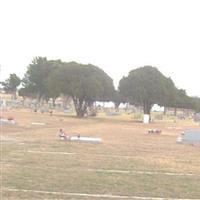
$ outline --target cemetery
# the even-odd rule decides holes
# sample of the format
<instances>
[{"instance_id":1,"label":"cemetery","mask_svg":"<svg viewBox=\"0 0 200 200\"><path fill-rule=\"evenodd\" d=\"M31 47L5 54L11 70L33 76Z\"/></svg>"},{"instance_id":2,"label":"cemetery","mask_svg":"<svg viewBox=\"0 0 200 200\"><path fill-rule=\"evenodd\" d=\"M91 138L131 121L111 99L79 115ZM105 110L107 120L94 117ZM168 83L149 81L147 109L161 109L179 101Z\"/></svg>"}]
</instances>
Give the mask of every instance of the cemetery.
<instances>
[{"instance_id":1,"label":"cemetery","mask_svg":"<svg viewBox=\"0 0 200 200\"><path fill-rule=\"evenodd\" d=\"M117 199L191 200L199 199L200 195L199 185L200 181L200 153L199 121L200 101L198 97L191 97L183 90L176 88L172 80L164 76L155 67L147 66L130 71L127 77L123 77L119 83L118 89L114 88L112 79L102 70L96 66L79 64L75 62L65 63L60 61L49 61L45 58L37 57L28 68L25 75L26 79L21 88L17 89L22 80L11 74L9 79L2 83L5 91L1 93L1 113L0 117L1 135L2 197L7 200L28 199Z\"/></svg>"}]
</instances>

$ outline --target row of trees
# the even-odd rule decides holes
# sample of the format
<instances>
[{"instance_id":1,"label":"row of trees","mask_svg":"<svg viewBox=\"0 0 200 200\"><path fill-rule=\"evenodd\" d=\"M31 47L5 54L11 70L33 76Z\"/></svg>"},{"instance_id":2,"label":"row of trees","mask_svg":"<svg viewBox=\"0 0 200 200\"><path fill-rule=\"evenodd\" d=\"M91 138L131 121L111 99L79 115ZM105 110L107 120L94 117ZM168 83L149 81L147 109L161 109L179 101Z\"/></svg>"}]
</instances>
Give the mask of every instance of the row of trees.
<instances>
[{"instance_id":1,"label":"row of trees","mask_svg":"<svg viewBox=\"0 0 200 200\"><path fill-rule=\"evenodd\" d=\"M191 97L187 96L185 90L181 89L177 89L171 78L166 78L161 72L160 73L156 67L146 66L130 71L128 76L121 79L119 85L119 89L120 93L122 93L124 97L127 97L127 100L133 104L139 105L143 105L144 114L150 114L151 109L154 104L157 104L161 106L174 108L177 109L177 108L194 109L195 111L199 111L200 100L199 98Z\"/></svg>"},{"instance_id":2,"label":"row of trees","mask_svg":"<svg viewBox=\"0 0 200 200\"><path fill-rule=\"evenodd\" d=\"M63 62L60 60L48 60L44 57L36 57L28 67L23 79L21 81L15 74L11 74L9 78L4 82L1 83L6 92L16 93L16 89L21 83L22 87L19 91L20 96L27 97L37 98L39 102L43 101L47 101L51 98L54 100L62 94L70 96L73 100L76 111L78 117L83 117L88 107L92 106L95 101L113 101L117 108L122 103L126 102L134 105L143 106L144 114L150 114L151 107L155 104L166 107L194 109L196 112L200 111L200 99L196 97L189 97L184 90L177 89L171 78L166 77L154 67L148 66L143 67L130 71L127 77L124 77L120 80L118 90L115 90L113 84L113 80L101 69L91 64L85 65L74 62Z\"/></svg>"}]
</instances>

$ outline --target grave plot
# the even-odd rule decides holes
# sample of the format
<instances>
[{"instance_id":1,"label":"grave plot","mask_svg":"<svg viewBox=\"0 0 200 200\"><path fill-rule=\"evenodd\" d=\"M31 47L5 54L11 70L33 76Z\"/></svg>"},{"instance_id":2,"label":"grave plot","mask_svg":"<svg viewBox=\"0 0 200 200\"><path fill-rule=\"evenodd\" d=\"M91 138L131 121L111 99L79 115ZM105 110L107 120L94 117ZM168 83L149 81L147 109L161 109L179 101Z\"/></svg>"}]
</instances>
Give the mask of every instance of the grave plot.
<instances>
[{"instance_id":1,"label":"grave plot","mask_svg":"<svg viewBox=\"0 0 200 200\"><path fill-rule=\"evenodd\" d=\"M181 136L178 137L177 140L178 143L189 144L200 144L200 129L189 129L191 130L187 130L182 133Z\"/></svg>"}]
</instances>

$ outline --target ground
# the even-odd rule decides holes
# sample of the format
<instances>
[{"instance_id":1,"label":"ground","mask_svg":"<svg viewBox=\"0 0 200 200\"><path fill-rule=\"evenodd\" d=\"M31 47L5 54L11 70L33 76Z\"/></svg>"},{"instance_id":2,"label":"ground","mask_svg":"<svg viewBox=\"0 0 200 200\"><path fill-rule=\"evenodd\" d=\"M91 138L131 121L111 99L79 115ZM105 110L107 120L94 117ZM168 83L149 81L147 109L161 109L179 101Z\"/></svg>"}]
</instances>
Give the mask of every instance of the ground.
<instances>
[{"instance_id":1,"label":"ground","mask_svg":"<svg viewBox=\"0 0 200 200\"><path fill-rule=\"evenodd\" d=\"M94 118L80 119L61 113L54 113L53 117L46 113L43 114L24 109L16 110L12 109L3 113L4 117L13 116L18 125L1 125L1 200L36 199L89 199L153 199L162 200L158 198L169 199L200 199L200 192L199 188L200 182L200 146L198 146L176 144L176 139L185 128L197 128L199 125L189 120L169 121L156 121L151 124L147 125L134 121L129 115L115 116L106 116L102 114L98 117ZM70 135L92 136L102 138L102 144L79 143L59 140L58 136L58 132L61 127ZM162 135L148 135L147 131L152 128L162 129ZM41 123L45 123L45 125L33 125L32 122Z\"/></svg>"}]
</instances>

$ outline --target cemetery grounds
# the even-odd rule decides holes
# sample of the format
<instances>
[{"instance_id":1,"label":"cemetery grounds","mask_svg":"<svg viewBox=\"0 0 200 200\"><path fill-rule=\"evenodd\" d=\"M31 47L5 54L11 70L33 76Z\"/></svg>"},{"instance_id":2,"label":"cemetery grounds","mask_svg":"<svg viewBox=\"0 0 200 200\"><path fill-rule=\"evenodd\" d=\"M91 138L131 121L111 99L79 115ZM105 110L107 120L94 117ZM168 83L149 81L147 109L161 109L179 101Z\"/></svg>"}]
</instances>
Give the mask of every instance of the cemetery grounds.
<instances>
[{"instance_id":1,"label":"cemetery grounds","mask_svg":"<svg viewBox=\"0 0 200 200\"><path fill-rule=\"evenodd\" d=\"M1 200L36 199L68 199L72 200L80 199L84 200L99 199L154 199L158 200L162 199L200 199L200 145L185 145L176 143L176 138L187 128L197 128L199 125L195 123L190 119L175 121L170 119L156 120L152 124L145 125L137 121L130 115L124 113L119 116L107 116L101 112L97 117L91 118L79 119L60 112L54 112L53 117L48 113L35 113L29 109L11 109L3 113L4 117L13 116L16 121L17 125L1 125ZM58 132L61 127L70 135L76 135L98 137L102 138L102 144L83 143L58 140ZM148 129L155 129L153 128L162 129L161 135L147 135Z\"/></svg>"}]
</instances>

